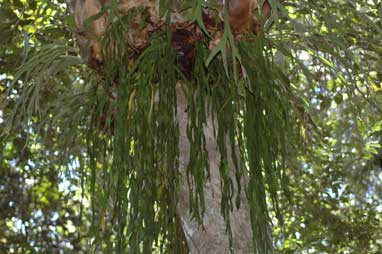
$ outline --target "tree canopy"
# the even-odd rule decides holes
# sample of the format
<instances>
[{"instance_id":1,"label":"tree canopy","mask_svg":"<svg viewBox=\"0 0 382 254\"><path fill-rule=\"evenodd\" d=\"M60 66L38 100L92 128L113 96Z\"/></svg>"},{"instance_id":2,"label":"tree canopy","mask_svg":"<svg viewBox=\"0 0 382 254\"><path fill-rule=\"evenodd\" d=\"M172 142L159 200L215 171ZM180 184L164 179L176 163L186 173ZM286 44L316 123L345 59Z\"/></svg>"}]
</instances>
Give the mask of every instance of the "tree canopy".
<instances>
[{"instance_id":1,"label":"tree canopy","mask_svg":"<svg viewBox=\"0 0 382 254\"><path fill-rule=\"evenodd\" d=\"M205 149L206 140L202 132L210 113L216 124L217 149L222 157L220 167L222 202L221 212L229 227L229 214L240 202L233 187L235 181L246 194L250 207L255 249L262 254L274 247L276 253L380 253L382 249L382 159L381 140L382 126L381 87L382 73L382 4L376 0L279 1L269 0L272 11L261 33L235 37L226 21L219 44L211 50L210 37L204 34L206 20L202 18L203 9L216 7L216 1L181 1L180 6L190 14L188 18L203 35L194 42L192 62L183 62L176 50L178 34L166 22L163 30L149 36L147 45L141 50L135 48L128 31L138 17L144 21L146 11L137 7L122 15L117 13L113 4L101 11L108 14L108 27L102 40L102 68L88 64L86 50L80 49L74 16L64 0L0 0L0 100L0 253L125 253L187 253L187 247L176 215L177 193L183 177L176 170L179 166L179 137L176 88L180 82L188 101L188 119L187 134L191 144L191 162L187 167L187 178L190 184L191 215L201 222L205 208L203 187L208 180L209 167ZM158 1L163 18L170 13L170 1ZM238 148L240 156L232 156ZM228 160L233 160L234 168L229 165ZM249 180L241 184L242 177Z\"/></svg>"}]
</instances>

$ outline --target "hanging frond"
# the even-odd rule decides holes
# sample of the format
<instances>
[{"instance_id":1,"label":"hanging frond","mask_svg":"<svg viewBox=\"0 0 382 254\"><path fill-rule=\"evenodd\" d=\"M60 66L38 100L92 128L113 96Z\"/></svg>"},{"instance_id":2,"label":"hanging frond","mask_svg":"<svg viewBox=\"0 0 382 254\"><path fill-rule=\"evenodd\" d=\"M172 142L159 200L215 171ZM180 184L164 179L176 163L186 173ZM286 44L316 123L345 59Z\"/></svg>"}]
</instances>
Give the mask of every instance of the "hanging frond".
<instances>
[{"instance_id":1,"label":"hanging frond","mask_svg":"<svg viewBox=\"0 0 382 254\"><path fill-rule=\"evenodd\" d=\"M69 151L77 135L87 148L79 152L85 159L89 171L83 175L88 184L85 191L89 193L92 203L92 226L89 231L92 253L185 253L184 247L178 243L184 242L176 212L180 185L187 181L189 189L190 214L201 224L206 210L204 189L211 177L204 130L207 125L213 124L220 160L221 214L226 224L227 237L232 248L231 218L232 210L241 207L240 191L245 192L249 205L254 251L262 254L273 253L270 211L274 212L281 225L283 220L278 202L280 195L289 196L286 162L296 156L307 124L316 127L309 115L309 105L300 89L306 89L310 83L321 82L315 78L316 68L321 68L334 80L340 89L347 89L349 96L364 96L371 100L365 89L359 87L360 80L375 85L376 79L365 74L358 56L370 57L381 51L381 46L373 45L370 49L356 33L359 28L346 32L327 10L327 6L337 6L350 14L346 17L362 16L363 20L358 26L380 34L381 28L348 1L329 1L324 4L307 1L283 4L279 1L269 1L272 13L264 28L269 29L272 24L276 24L276 29L267 34L262 31L255 35L247 32L238 36L232 29L227 1L223 9L224 22L217 17L215 25L205 17L205 9L216 10L217 5L198 0L191 6L191 19L175 24L171 23L172 5L168 0L159 2L157 19L150 19L152 9L146 6L138 6L122 11L114 0L86 22L91 22L102 16L108 22L101 38L92 41L94 47L99 43L100 51L94 71L87 77L76 68L83 63L77 49L59 44L45 45L22 66L15 76L14 82L9 85L5 99L12 111L7 120L8 132L15 128L27 128L31 121L37 123L37 129L45 139L49 139L49 130L53 129L58 143L63 151ZM186 168L186 180L179 169L179 126L177 98L177 89L182 89L187 99L187 137L190 144L189 163ZM310 14L320 25L315 25L302 18L307 9L315 10ZM339 32L351 34L349 41L335 34ZM301 54L308 54L311 64L301 59ZM220 38L215 30L219 26L223 29ZM263 25L260 12L256 25ZM294 83L302 80L300 88ZM296 19L288 13L293 11ZM357 47L351 46L355 39ZM277 24L278 16L283 21ZM210 48L217 41L217 47Z\"/></svg>"}]
</instances>

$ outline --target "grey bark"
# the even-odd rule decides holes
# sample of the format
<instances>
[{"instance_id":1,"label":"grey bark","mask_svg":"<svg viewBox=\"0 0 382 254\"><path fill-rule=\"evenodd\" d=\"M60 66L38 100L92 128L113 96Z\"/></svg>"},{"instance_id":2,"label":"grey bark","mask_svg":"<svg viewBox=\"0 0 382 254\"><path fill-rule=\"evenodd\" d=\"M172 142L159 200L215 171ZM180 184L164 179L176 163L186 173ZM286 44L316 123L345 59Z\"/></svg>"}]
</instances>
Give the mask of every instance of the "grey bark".
<instances>
[{"instance_id":1,"label":"grey bark","mask_svg":"<svg viewBox=\"0 0 382 254\"><path fill-rule=\"evenodd\" d=\"M230 253L229 245L225 223L221 214L220 207L221 199L219 165L220 161L220 155L217 148L217 143L213 131L212 120L209 116L204 131L206 139L208 156L209 160L211 180L206 185L204 189L205 193L205 197L206 211L203 218L203 226L199 225L196 220L192 220L189 211L189 190L186 179L186 169L189 161L190 145L187 136L186 130L188 118L187 113L187 100L179 84L177 90L177 100L178 118L180 133L179 142L180 156L179 160L180 164L180 172L182 173L184 181L181 185L179 196L179 201L177 209L187 241L189 249L192 254L221 254ZM241 196L242 203L239 210L235 208L230 217L233 239L233 252L239 254L246 254L253 253L252 242L252 235L248 203L243 190ZM231 160L231 168L234 168Z\"/></svg>"}]
</instances>

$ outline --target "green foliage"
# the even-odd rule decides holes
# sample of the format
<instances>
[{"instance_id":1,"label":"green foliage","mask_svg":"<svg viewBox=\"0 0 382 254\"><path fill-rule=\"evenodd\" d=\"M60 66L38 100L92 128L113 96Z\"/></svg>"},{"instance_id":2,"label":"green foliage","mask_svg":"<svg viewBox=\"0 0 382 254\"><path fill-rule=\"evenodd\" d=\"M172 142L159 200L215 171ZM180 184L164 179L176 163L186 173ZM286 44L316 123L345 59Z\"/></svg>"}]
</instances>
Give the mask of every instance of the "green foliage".
<instances>
[{"instance_id":1,"label":"green foliage","mask_svg":"<svg viewBox=\"0 0 382 254\"><path fill-rule=\"evenodd\" d=\"M278 72L269 60L269 56L265 50L266 42L264 36L259 36L256 41L255 45L243 42L240 46L243 63L245 70L255 70L248 73L248 81L245 99L246 112L243 113L244 123L243 138L245 141L247 152L246 160L249 164L249 173L250 179L248 185L247 194L251 208L252 229L254 233L254 241L258 253L272 253L271 245L265 245L264 242L273 242L270 235L269 222L270 220L267 205L265 183L268 186L269 196L278 219L282 224L282 218L278 203L278 193L283 182L283 189L287 191L285 168L285 161L288 156L287 151L292 152L296 144L296 140L293 128L295 120L288 94L289 84L284 82L278 78Z\"/></svg>"},{"instance_id":2,"label":"green foliage","mask_svg":"<svg viewBox=\"0 0 382 254\"><path fill-rule=\"evenodd\" d=\"M81 200L79 188L74 186L80 186L77 176L73 175L68 171L61 168L61 174L58 174L60 163L52 150L47 150L42 146L37 144L35 135L28 140L35 145L26 145L27 133L20 131L16 137L7 140L1 139L0 190L1 199L0 204L1 209L0 220L0 252L5 253L59 253L63 251L67 253L85 253L85 241L80 236L79 229L83 226L87 227L87 224L82 224L80 220L79 208ZM72 188L64 188L65 184L70 184Z\"/></svg>"},{"instance_id":3,"label":"green foliage","mask_svg":"<svg viewBox=\"0 0 382 254\"><path fill-rule=\"evenodd\" d=\"M228 21L226 23L225 21L223 34L218 44L211 52L209 56L206 61L206 65L208 66L213 58L215 58L220 52L221 54L224 68L227 76L229 76L228 59L227 51L228 47L232 48L229 54L231 54L233 73L235 82L238 83L238 73L237 68L238 64L241 64L240 57L233 35L230 28L229 21L229 16L227 4L225 4L224 9L224 20Z\"/></svg>"},{"instance_id":4,"label":"green foliage","mask_svg":"<svg viewBox=\"0 0 382 254\"><path fill-rule=\"evenodd\" d=\"M378 253L382 250L381 186L381 110L382 46L380 42L382 25L382 5L376 1L309 1L289 2L269 1L274 9L266 25L267 33L255 37L248 35L238 42L234 39L227 21L220 44L210 53L208 47L208 37L195 45L196 55L190 79L185 78L178 66L176 53L171 45L172 32L166 31L149 38L148 46L133 63L129 62L135 51L127 33L133 15L143 10L133 10L126 16L109 18L110 26L103 40L104 73L101 77L83 65L69 32L74 20L67 14L58 1L41 1L1 1L0 89L4 104L0 111L1 142L0 193L2 197L0 219L0 251L18 253L59 253L57 248L69 253L156 253L187 253L176 213L177 192L182 181L179 166L179 138L176 89L181 84L188 101L188 118L187 135L191 145L187 177L190 189L190 212L196 220L201 221L205 208L203 187L209 176L209 166L203 129L210 114L214 120L221 162L220 169L222 200L221 212L227 224L227 231L230 238L230 213L235 206L240 206L240 199L233 200L236 191L245 191L249 200L254 244L257 253L272 253L273 244L279 253ZM195 1L190 19L204 29L201 17L202 1ZM170 1L160 1L162 15L166 14ZM68 192L59 188L60 184L69 182ZM231 159L235 168L228 166ZM225 7L225 20L229 19ZM235 191L233 180L238 187Z\"/></svg>"}]
</instances>

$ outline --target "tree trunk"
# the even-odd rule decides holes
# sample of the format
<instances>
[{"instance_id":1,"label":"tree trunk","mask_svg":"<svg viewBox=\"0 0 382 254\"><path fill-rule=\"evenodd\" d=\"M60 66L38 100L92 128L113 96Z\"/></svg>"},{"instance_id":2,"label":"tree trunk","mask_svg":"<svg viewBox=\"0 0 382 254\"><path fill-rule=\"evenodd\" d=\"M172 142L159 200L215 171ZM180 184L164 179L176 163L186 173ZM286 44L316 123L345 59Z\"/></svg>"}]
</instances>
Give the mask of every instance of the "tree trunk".
<instances>
[{"instance_id":1,"label":"tree trunk","mask_svg":"<svg viewBox=\"0 0 382 254\"><path fill-rule=\"evenodd\" d=\"M199 225L197 221L192 219L189 212L189 190L186 179L186 169L189 161L190 147L186 131L188 118L187 113L187 99L179 85L177 91L178 116L180 134L179 141L180 156L179 160L180 164L180 172L182 173L184 181L181 185L177 210L187 241L190 252L193 254L199 253L204 254L221 254L230 253L229 245L225 222L221 214L221 198L219 165L220 163L220 155L217 148L217 143L213 131L212 120L209 116L204 131L206 139L208 156L210 165L210 180L205 187L205 198L206 210L203 219L203 226ZM240 209L235 209L230 216L233 240L233 249L234 253L243 254L253 253L252 236L248 203L243 190L241 193L241 204ZM234 168L231 160L231 168Z\"/></svg>"}]
</instances>

